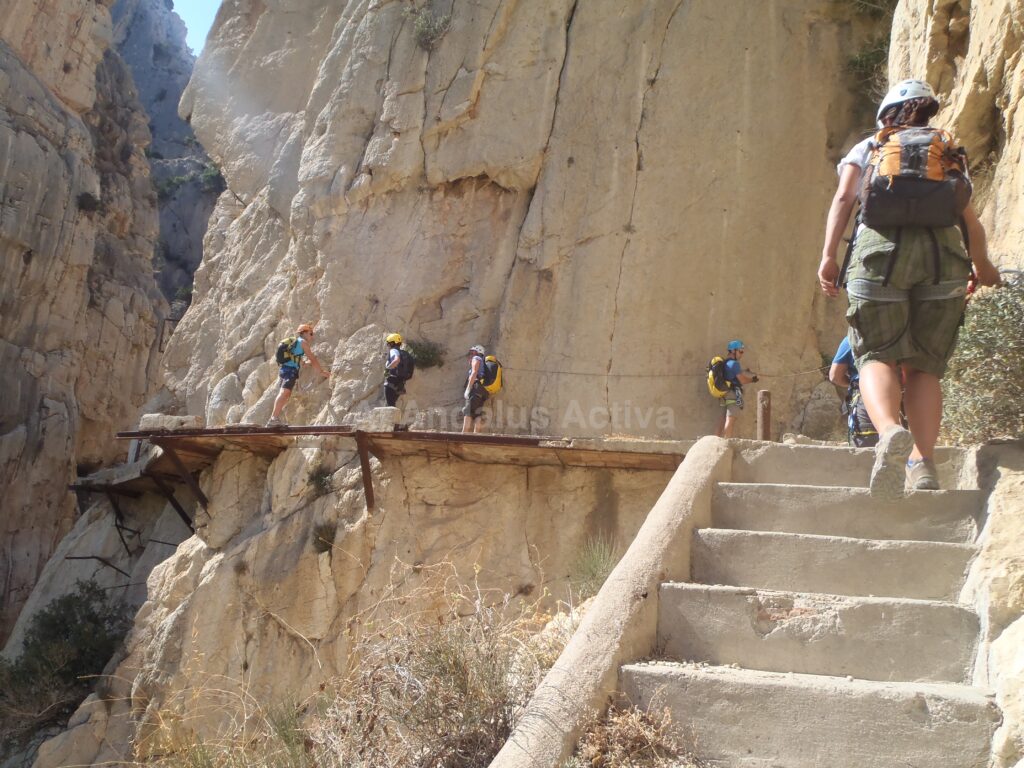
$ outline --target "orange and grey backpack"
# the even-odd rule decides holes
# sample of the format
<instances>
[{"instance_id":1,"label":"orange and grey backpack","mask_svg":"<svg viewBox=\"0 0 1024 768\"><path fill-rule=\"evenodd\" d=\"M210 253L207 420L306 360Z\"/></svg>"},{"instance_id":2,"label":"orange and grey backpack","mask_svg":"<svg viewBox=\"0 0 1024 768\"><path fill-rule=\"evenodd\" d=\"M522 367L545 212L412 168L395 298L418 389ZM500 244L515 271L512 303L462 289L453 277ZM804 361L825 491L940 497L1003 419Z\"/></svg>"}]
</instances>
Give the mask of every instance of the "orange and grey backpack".
<instances>
[{"instance_id":1,"label":"orange and grey backpack","mask_svg":"<svg viewBox=\"0 0 1024 768\"><path fill-rule=\"evenodd\" d=\"M971 198L972 189L968 175L966 154L947 131L929 127L887 127L878 132L869 145L869 161L865 171L860 192L862 221L871 228L899 226L944 227L957 225Z\"/></svg>"}]
</instances>

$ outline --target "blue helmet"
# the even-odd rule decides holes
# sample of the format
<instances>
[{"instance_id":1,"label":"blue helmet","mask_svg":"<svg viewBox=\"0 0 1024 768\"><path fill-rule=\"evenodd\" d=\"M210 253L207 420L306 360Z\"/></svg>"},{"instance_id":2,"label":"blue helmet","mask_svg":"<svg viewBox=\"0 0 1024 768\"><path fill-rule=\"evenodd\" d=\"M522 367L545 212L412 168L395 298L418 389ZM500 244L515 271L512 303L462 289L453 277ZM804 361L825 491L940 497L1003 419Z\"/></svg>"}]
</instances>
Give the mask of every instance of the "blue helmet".
<instances>
[{"instance_id":1,"label":"blue helmet","mask_svg":"<svg viewBox=\"0 0 1024 768\"><path fill-rule=\"evenodd\" d=\"M729 342L727 348L728 351L734 351L741 350L745 348L743 343L740 339L736 339Z\"/></svg>"}]
</instances>

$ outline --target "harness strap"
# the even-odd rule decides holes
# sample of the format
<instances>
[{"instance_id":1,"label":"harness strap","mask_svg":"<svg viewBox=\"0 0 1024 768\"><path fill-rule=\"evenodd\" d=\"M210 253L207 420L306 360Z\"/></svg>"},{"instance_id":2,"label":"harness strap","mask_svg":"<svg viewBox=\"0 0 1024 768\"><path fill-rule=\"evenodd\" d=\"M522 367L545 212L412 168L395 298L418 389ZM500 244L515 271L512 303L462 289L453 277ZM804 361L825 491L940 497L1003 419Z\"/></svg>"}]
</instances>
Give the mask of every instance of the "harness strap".
<instances>
[{"instance_id":1,"label":"harness strap","mask_svg":"<svg viewBox=\"0 0 1024 768\"><path fill-rule=\"evenodd\" d=\"M892 251L887 269L883 281L882 285L887 286L891 278L895 266L903 231L902 227L898 227L895 234L893 251Z\"/></svg>"},{"instance_id":2,"label":"harness strap","mask_svg":"<svg viewBox=\"0 0 1024 768\"><path fill-rule=\"evenodd\" d=\"M937 237L933 228L927 228L927 232L931 241L933 249L934 280L932 285L939 285L941 276L940 248Z\"/></svg>"}]
</instances>

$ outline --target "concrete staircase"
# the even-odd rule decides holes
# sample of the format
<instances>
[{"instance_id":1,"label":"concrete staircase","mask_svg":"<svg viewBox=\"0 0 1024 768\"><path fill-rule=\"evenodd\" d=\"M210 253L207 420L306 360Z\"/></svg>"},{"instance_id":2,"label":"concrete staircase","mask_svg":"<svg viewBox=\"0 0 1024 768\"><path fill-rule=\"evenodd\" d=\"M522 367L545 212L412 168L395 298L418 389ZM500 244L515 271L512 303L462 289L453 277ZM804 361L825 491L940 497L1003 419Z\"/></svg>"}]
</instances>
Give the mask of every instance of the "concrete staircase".
<instances>
[{"instance_id":1,"label":"concrete staircase","mask_svg":"<svg viewBox=\"0 0 1024 768\"><path fill-rule=\"evenodd\" d=\"M753 768L984 768L989 762L991 737L1001 717L988 693L970 686L979 633L978 616L957 601L971 559L983 497L977 490L919 492L892 503L877 502L865 488L871 453L807 447L759 459L741 456L733 465L732 482L717 485L712 506L712 527L694 531L691 559L691 583L664 583L660 589L658 632L659 661L628 665L622 668L623 691L638 707L670 707L675 728L709 766Z\"/></svg>"}]
</instances>

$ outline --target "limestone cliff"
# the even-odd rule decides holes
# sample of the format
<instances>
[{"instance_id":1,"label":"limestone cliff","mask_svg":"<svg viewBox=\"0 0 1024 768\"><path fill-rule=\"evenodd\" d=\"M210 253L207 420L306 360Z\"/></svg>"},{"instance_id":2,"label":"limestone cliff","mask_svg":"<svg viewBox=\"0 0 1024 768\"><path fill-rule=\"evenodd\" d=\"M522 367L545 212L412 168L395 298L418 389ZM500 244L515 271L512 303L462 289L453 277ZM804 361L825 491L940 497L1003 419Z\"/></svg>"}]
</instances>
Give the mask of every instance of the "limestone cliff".
<instances>
[{"instance_id":1,"label":"limestone cliff","mask_svg":"<svg viewBox=\"0 0 1024 768\"><path fill-rule=\"evenodd\" d=\"M935 88L944 106L934 122L952 129L968 149L976 192L975 201L988 234L993 261L1000 267L1024 269L1024 253L1020 246L1024 232L1024 177L1019 161L1024 143L1024 130L1019 130L1015 117L1024 97L1024 60L1020 54L1024 32L1024 5L1018 0L991 0L979 3L966 0L945 0L935 3L924 0L902 0L895 16L889 63L890 78L925 77Z\"/></svg>"},{"instance_id":2,"label":"limestone cliff","mask_svg":"<svg viewBox=\"0 0 1024 768\"><path fill-rule=\"evenodd\" d=\"M161 0L117 0L112 9L114 24L114 45L130 69L142 103L148 116L152 139L147 151L153 180L159 196L160 232L157 253L158 283L168 299L187 296L191 289L193 275L201 260L203 237L216 198L224 188L219 172L203 151L188 124L177 115L177 105L191 75L195 59L185 43L186 27L171 5Z\"/></svg>"},{"instance_id":3,"label":"limestone cliff","mask_svg":"<svg viewBox=\"0 0 1024 768\"><path fill-rule=\"evenodd\" d=\"M113 458L117 451L110 432L131 423L157 378L157 343L166 306L156 290L151 263L156 231L155 199L142 150L150 135L123 63L105 50L112 30L107 4L94 2L19 2L7 0L0 11L0 262L3 278L0 290L0 366L4 370L5 396L0 404L0 496L3 500L3 535L0 553L0 638L5 638L49 556L73 522L77 502L66 486L74 480L77 466L92 466Z\"/></svg>"},{"instance_id":4,"label":"limestone cliff","mask_svg":"<svg viewBox=\"0 0 1024 768\"><path fill-rule=\"evenodd\" d=\"M292 419L331 421L378 398L383 330L443 345L449 364L416 375L406 411L441 408L428 423L451 425L464 380L464 349L481 341L502 358L508 377L498 429L549 434L628 433L688 438L711 430L718 414L704 387L706 360L734 336L745 338L749 363L774 393L776 427L790 423L834 334L818 343L824 316L812 275L837 157L852 133L854 102L844 64L855 48L862 20L840 3L785 0L752 4L669 0L647 3L499 0L448 6L367 2L275 4L225 1L180 107L230 184L214 214L192 306L168 351L170 383L192 413L205 413L211 423L266 420L275 383L271 349L300 319L318 323L318 354L335 368L334 388L315 391L291 408ZM754 429L749 411L742 431Z\"/></svg>"}]
</instances>

